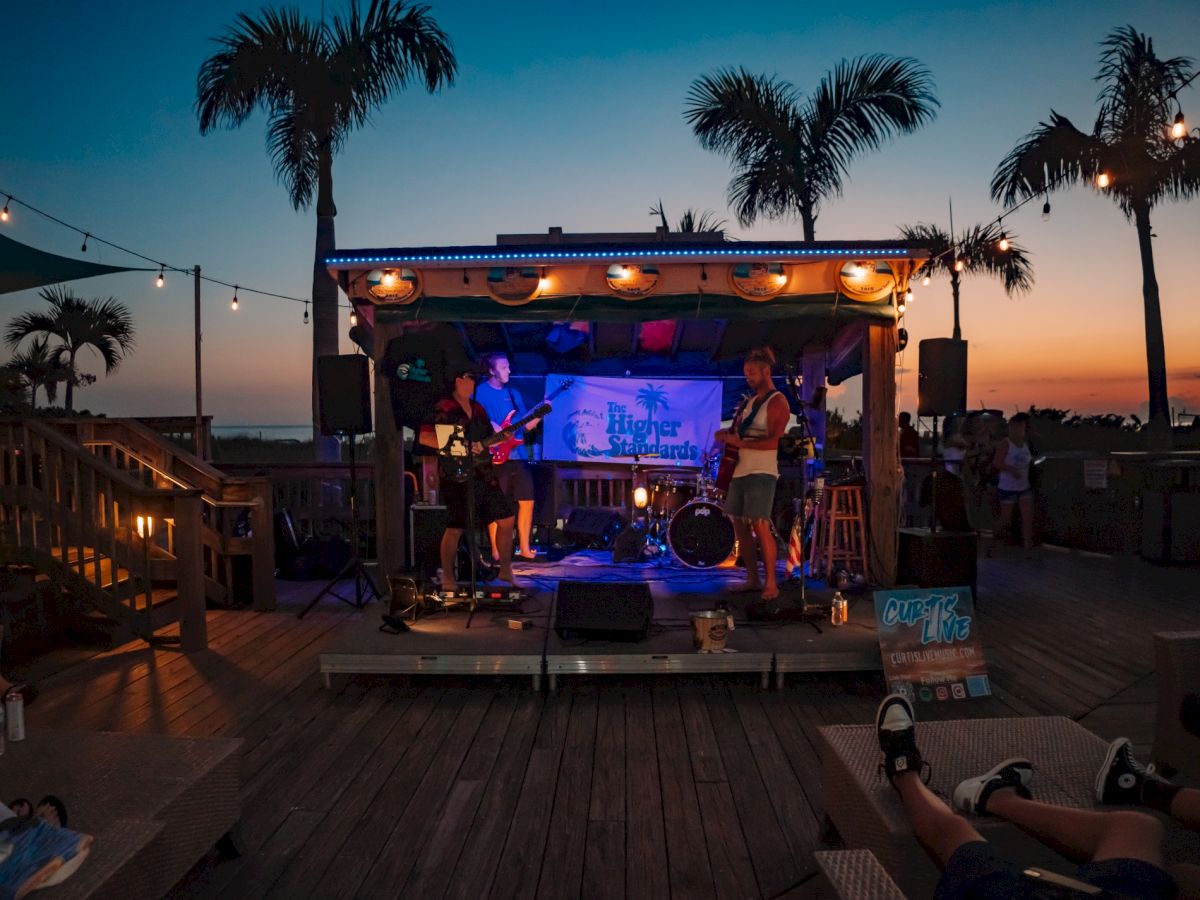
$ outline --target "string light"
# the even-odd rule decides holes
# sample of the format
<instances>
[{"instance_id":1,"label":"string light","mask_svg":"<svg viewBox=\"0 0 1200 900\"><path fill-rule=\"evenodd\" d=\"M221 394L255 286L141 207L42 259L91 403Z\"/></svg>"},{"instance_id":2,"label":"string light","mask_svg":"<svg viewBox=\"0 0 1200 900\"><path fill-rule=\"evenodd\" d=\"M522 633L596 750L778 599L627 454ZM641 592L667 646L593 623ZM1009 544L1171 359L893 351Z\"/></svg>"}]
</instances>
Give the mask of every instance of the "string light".
<instances>
[{"instance_id":1,"label":"string light","mask_svg":"<svg viewBox=\"0 0 1200 900\"><path fill-rule=\"evenodd\" d=\"M1096 186L1101 189L1109 187L1113 180L1109 173L1101 171L1096 177Z\"/></svg>"},{"instance_id":2,"label":"string light","mask_svg":"<svg viewBox=\"0 0 1200 900\"><path fill-rule=\"evenodd\" d=\"M906 289L904 296L904 303L906 304L911 302L914 298L914 292L910 289Z\"/></svg>"},{"instance_id":3,"label":"string light","mask_svg":"<svg viewBox=\"0 0 1200 900\"><path fill-rule=\"evenodd\" d=\"M81 248L81 252L87 252L87 241L90 235L85 233L84 239Z\"/></svg>"},{"instance_id":4,"label":"string light","mask_svg":"<svg viewBox=\"0 0 1200 900\"><path fill-rule=\"evenodd\" d=\"M963 272L966 268L964 259L960 258L956 258L953 265L954 271L959 272Z\"/></svg>"},{"instance_id":5,"label":"string light","mask_svg":"<svg viewBox=\"0 0 1200 900\"><path fill-rule=\"evenodd\" d=\"M234 290L234 294L231 303L231 309L236 312L239 308L238 288L235 284Z\"/></svg>"},{"instance_id":6,"label":"string light","mask_svg":"<svg viewBox=\"0 0 1200 900\"><path fill-rule=\"evenodd\" d=\"M931 277L929 274L925 274L923 277L921 282L922 286L927 287L931 284Z\"/></svg>"},{"instance_id":7,"label":"string light","mask_svg":"<svg viewBox=\"0 0 1200 900\"><path fill-rule=\"evenodd\" d=\"M1184 137L1186 133L1186 124L1183 112L1180 110L1177 114L1171 127L1170 134L1173 139L1180 139Z\"/></svg>"},{"instance_id":8,"label":"string light","mask_svg":"<svg viewBox=\"0 0 1200 900\"><path fill-rule=\"evenodd\" d=\"M159 272L155 283L158 288L163 288L165 284L165 265L160 264L160 272Z\"/></svg>"},{"instance_id":9,"label":"string light","mask_svg":"<svg viewBox=\"0 0 1200 900\"><path fill-rule=\"evenodd\" d=\"M1007 252L1010 248L1010 243L1005 232L1002 231L998 241L998 249L1002 252Z\"/></svg>"},{"instance_id":10,"label":"string light","mask_svg":"<svg viewBox=\"0 0 1200 900\"><path fill-rule=\"evenodd\" d=\"M546 275L546 271L544 267L540 271L540 275L538 283L538 291L543 292L548 291L550 287L550 281Z\"/></svg>"},{"instance_id":11,"label":"string light","mask_svg":"<svg viewBox=\"0 0 1200 900\"><path fill-rule=\"evenodd\" d=\"M308 325L309 323L309 319L308 304L309 303L305 302L304 307L303 320L303 324Z\"/></svg>"},{"instance_id":12,"label":"string light","mask_svg":"<svg viewBox=\"0 0 1200 900\"><path fill-rule=\"evenodd\" d=\"M355 327L358 323L358 319L356 311L352 304L349 317L349 323L351 327Z\"/></svg>"},{"instance_id":13,"label":"string light","mask_svg":"<svg viewBox=\"0 0 1200 900\"><path fill-rule=\"evenodd\" d=\"M0 210L0 222L6 222L10 219L9 204L13 198L9 195L2 210Z\"/></svg>"}]
</instances>

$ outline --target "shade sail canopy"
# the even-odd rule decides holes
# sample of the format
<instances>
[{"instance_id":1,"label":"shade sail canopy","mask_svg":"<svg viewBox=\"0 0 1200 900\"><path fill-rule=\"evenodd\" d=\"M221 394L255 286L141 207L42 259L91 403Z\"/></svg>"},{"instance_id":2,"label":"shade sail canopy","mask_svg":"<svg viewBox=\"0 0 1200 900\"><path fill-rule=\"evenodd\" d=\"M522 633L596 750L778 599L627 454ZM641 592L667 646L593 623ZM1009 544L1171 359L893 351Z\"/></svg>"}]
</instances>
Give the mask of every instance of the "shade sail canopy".
<instances>
[{"instance_id":1,"label":"shade sail canopy","mask_svg":"<svg viewBox=\"0 0 1200 900\"><path fill-rule=\"evenodd\" d=\"M60 283L127 271L150 271L144 267L115 266L73 259L45 252L0 235L0 294L8 293Z\"/></svg>"}]
</instances>

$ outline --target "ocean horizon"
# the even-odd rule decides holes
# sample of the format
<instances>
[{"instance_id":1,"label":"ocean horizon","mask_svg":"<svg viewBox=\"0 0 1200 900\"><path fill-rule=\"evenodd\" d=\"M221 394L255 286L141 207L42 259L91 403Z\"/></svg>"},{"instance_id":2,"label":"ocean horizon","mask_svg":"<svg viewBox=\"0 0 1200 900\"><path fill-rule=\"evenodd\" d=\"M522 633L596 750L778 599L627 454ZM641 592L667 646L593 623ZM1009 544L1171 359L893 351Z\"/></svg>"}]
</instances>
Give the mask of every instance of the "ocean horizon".
<instances>
[{"instance_id":1,"label":"ocean horizon","mask_svg":"<svg viewBox=\"0 0 1200 900\"><path fill-rule=\"evenodd\" d=\"M238 425L212 425L212 434L214 438L248 437L263 440L285 440L312 441L312 424L307 424L263 425L256 424Z\"/></svg>"}]
</instances>

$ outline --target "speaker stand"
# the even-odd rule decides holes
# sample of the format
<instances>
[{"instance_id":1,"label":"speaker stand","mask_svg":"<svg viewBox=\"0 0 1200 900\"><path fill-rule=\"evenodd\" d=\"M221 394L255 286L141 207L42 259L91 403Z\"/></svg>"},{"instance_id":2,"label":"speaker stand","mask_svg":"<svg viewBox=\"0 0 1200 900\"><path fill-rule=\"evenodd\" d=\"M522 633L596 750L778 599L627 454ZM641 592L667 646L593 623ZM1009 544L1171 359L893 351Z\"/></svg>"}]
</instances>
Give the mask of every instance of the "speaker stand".
<instances>
[{"instance_id":1,"label":"speaker stand","mask_svg":"<svg viewBox=\"0 0 1200 900\"><path fill-rule=\"evenodd\" d=\"M360 542L357 497L356 442L356 432L349 430L350 445L350 488L349 493L351 516L352 556L342 569L306 606L296 617L301 620L326 594L332 596L346 604L361 610L371 598L378 599L381 595L372 578L363 565L360 553ZM354 580L354 599L348 598L340 594L333 588L352 573Z\"/></svg>"}]
</instances>

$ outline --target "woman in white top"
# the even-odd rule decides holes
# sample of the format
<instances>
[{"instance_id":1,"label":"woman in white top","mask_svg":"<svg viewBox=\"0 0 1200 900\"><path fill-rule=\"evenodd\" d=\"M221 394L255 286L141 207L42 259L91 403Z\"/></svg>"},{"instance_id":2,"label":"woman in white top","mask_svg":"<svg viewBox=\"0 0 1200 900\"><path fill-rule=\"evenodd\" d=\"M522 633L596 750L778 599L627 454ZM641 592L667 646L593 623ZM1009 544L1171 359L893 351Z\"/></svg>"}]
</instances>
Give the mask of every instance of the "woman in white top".
<instances>
[{"instance_id":1,"label":"woman in white top","mask_svg":"<svg viewBox=\"0 0 1200 900\"><path fill-rule=\"evenodd\" d=\"M1008 437L997 446L992 464L999 473L998 485L1001 515L1000 530L1005 531L1011 526L1014 510L1019 506L1021 516L1023 548L1026 554L1030 553L1032 545L1034 504L1033 493L1029 478L1032 454L1028 445L1026 432L1029 416L1024 413L1017 413L1009 422Z\"/></svg>"}]
</instances>

